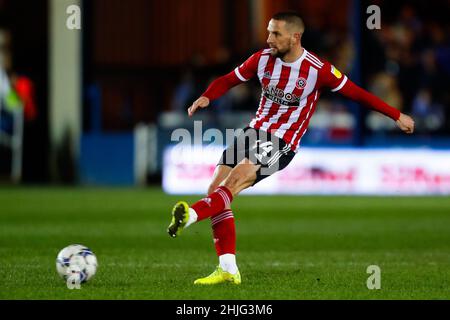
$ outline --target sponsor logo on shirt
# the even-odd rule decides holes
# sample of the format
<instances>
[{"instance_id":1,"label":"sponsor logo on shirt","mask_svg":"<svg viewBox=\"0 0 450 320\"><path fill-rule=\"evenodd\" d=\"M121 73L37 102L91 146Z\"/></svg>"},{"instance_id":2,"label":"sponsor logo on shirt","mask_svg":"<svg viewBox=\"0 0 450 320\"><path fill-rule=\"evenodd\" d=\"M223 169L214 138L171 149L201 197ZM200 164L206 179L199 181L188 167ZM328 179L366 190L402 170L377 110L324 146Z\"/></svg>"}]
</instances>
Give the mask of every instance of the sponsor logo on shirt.
<instances>
[{"instance_id":1,"label":"sponsor logo on shirt","mask_svg":"<svg viewBox=\"0 0 450 320\"><path fill-rule=\"evenodd\" d=\"M273 86L263 86L262 88L264 96L268 99L269 99L276 103L287 106L298 106L300 101L300 96L298 96L292 93L286 93L282 90Z\"/></svg>"}]
</instances>

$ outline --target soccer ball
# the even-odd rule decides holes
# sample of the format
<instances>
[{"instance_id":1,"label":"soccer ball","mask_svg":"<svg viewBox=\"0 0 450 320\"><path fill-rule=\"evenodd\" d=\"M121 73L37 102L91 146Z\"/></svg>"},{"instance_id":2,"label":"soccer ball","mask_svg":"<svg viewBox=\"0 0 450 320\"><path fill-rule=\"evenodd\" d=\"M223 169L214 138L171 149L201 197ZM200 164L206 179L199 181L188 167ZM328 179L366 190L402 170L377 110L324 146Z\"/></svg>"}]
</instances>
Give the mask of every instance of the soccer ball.
<instances>
[{"instance_id":1,"label":"soccer ball","mask_svg":"<svg viewBox=\"0 0 450 320\"><path fill-rule=\"evenodd\" d=\"M59 252L56 259L56 268L59 275L65 280L67 280L69 276L75 273L79 274L80 278L80 283L84 283L90 279L95 275L97 268L97 259L95 255L88 247L78 244L74 244L66 247Z\"/></svg>"}]
</instances>

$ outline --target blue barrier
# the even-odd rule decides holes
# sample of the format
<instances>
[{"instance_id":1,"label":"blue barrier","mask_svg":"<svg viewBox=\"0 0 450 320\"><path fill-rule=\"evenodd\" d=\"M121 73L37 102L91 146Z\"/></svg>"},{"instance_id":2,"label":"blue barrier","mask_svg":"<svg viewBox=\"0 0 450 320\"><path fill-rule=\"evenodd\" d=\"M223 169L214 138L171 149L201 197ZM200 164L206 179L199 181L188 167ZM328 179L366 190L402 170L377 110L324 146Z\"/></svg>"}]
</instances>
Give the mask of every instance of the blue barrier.
<instances>
[{"instance_id":1,"label":"blue barrier","mask_svg":"<svg viewBox=\"0 0 450 320\"><path fill-rule=\"evenodd\" d=\"M134 185L134 137L132 132L129 133L109 134L83 134L81 138L81 146L79 164L79 178L81 184L90 185Z\"/></svg>"}]
</instances>

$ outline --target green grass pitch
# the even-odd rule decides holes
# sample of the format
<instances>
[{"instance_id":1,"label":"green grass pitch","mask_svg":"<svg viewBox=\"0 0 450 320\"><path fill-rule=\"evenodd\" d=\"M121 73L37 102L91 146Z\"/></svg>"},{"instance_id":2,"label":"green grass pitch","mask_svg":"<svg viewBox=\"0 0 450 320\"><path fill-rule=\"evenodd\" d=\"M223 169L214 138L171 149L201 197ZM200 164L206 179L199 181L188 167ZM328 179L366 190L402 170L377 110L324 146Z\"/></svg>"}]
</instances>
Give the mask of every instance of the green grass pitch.
<instances>
[{"instance_id":1,"label":"green grass pitch","mask_svg":"<svg viewBox=\"0 0 450 320\"><path fill-rule=\"evenodd\" d=\"M237 256L243 282L240 286L225 285L206 287L193 286L193 281L212 272L217 263L211 235L210 222L204 221L189 228L179 238L171 239L166 232L172 206L179 198L194 202L198 197L168 196L158 189L9 188L2 187L0 193L0 299L450 299L450 199L446 197L324 197L286 196L241 196L236 198L233 205L237 226ZM55 259L59 250L73 242L90 246L100 261L97 275L79 290L69 290L55 271ZM369 290L365 284L370 275L365 272L369 265L378 265L381 269L381 290Z\"/></svg>"}]
</instances>

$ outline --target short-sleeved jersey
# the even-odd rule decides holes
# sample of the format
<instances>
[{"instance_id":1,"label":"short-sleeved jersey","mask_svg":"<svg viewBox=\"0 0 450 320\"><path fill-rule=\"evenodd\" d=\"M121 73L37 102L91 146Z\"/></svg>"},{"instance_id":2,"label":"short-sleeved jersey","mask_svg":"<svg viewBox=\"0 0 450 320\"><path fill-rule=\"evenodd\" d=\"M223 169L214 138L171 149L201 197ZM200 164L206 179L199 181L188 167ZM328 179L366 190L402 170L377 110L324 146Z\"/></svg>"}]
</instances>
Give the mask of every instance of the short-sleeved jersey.
<instances>
[{"instance_id":1,"label":"short-sleeved jersey","mask_svg":"<svg viewBox=\"0 0 450 320\"><path fill-rule=\"evenodd\" d=\"M297 152L302 138L306 131L310 120L315 108L322 89L327 88L334 92L340 90L347 81L347 77L328 62L319 58L305 49L299 59L291 63L283 62L280 58L274 57L270 54L270 49L265 49L257 52L234 70L237 77L243 82L257 76L262 87L262 91L259 106L255 116L250 123L250 127L268 132L282 139L290 146L293 151Z\"/></svg>"}]
</instances>

